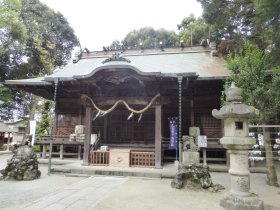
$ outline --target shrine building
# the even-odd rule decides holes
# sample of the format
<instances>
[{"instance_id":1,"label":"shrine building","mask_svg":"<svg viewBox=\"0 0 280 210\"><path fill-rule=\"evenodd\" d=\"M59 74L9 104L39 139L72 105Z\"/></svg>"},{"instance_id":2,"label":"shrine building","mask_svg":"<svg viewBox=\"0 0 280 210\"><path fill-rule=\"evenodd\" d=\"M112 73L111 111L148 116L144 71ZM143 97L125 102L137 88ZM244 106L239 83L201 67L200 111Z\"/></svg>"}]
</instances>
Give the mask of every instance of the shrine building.
<instances>
[{"instance_id":1,"label":"shrine building","mask_svg":"<svg viewBox=\"0 0 280 210\"><path fill-rule=\"evenodd\" d=\"M218 56L216 50L209 47L198 46L189 48L147 49L116 51L108 51L82 52L73 62L49 75L43 77L18 80L6 80L5 85L11 88L23 90L56 102L53 143L59 147L61 156L66 146L79 147L79 155L83 155L83 165L100 165L148 167L161 168L163 163L169 159L175 159L174 152L168 148L170 138L169 119L174 118L178 119L178 140L184 135L189 135L189 128L195 127L199 129L199 134L207 137L207 150L214 152L213 161L215 157L215 153L223 149L217 142L222 136L222 122L212 117L211 110L220 108L220 99L223 88L223 81L229 74L224 60ZM51 137L43 141L37 140L36 144L48 145ZM183 143L179 141L178 148L179 160L181 156Z\"/></svg>"}]
</instances>

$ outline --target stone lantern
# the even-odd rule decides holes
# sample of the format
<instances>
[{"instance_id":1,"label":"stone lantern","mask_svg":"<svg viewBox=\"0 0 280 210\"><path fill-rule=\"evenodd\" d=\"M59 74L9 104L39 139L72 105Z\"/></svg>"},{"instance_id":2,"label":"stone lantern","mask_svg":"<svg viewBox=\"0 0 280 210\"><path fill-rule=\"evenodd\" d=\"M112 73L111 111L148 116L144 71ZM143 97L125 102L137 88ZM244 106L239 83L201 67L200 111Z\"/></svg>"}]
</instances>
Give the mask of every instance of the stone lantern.
<instances>
[{"instance_id":1,"label":"stone lantern","mask_svg":"<svg viewBox=\"0 0 280 210\"><path fill-rule=\"evenodd\" d=\"M249 132L248 119L256 116L259 114L258 110L251 106L242 103L241 89L232 84L230 88L226 92L226 102L228 103L219 110L213 110L212 114L215 118L224 120L224 137L220 139L220 143L227 149L230 157L230 167L229 171L231 182L231 187L230 191L221 201L220 205L227 209L234 210L242 209L255 210L255 209L260 210L264 209L263 201L260 200L251 193L250 192L250 184L248 156L249 151L256 142L253 138L249 137Z\"/></svg>"}]
</instances>

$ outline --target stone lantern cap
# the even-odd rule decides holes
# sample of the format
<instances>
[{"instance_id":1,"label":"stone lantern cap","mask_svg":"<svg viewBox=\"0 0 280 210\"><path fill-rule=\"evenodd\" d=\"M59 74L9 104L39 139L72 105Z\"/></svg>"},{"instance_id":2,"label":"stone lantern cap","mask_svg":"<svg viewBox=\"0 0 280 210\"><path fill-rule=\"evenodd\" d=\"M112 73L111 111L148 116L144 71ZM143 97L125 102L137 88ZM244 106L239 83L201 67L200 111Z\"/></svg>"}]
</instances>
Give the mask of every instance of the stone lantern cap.
<instances>
[{"instance_id":1,"label":"stone lantern cap","mask_svg":"<svg viewBox=\"0 0 280 210\"><path fill-rule=\"evenodd\" d=\"M219 110L213 109L212 114L215 118L219 119L234 118L251 118L259 115L259 110L254 108L253 106L249 106L245 104L242 103L242 90L234 85L234 83L233 82L230 88L226 90L226 98L227 104L224 106Z\"/></svg>"}]
</instances>

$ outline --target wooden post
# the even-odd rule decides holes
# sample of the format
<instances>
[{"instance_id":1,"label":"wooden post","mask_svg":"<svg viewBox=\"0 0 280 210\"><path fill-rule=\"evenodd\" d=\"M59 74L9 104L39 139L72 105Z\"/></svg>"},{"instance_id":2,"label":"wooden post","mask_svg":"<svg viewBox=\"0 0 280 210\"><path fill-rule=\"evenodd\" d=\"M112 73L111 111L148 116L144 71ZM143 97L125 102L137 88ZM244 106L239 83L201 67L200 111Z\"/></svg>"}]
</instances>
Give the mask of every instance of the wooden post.
<instances>
[{"instance_id":1,"label":"wooden post","mask_svg":"<svg viewBox=\"0 0 280 210\"><path fill-rule=\"evenodd\" d=\"M195 121L194 118L194 101L193 94L190 99L190 121L191 127L193 127L195 123L193 122Z\"/></svg>"},{"instance_id":2,"label":"wooden post","mask_svg":"<svg viewBox=\"0 0 280 210\"><path fill-rule=\"evenodd\" d=\"M203 148L203 165L207 165L207 159L206 148Z\"/></svg>"},{"instance_id":3,"label":"wooden post","mask_svg":"<svg viewBox=\"0 0 280 210\"><path fill-rule=\"evenodd\" d=\"M161 124L161 105L155 105L155 168L162 168L162 150L161 145L162 145Z\"/></svg>"},{"instance_id":4,"label":"wooden post","mask_svg":"<svg viewBox=\"0 0 280 210\"><path fill-rule=\"evenodd\" d=\"M78 148L78 159L81 160L81 157L82 145L79 145Z\"/></svg>"},{"instance_id":5,"label":"wooden post","mask_svg":"<svg viewBox=\"0 0 280 210\"><path fill-rule=\"evenodd\" d=\"M42 153L42 158L45 159L46 157L46 147L47 147L44 143Z\"/></svg>"},{"instance_id":6,"label":"wooden post","mask_svg":"<svg viewBox=\"0 0 280 210\"><path fill-rule=\"evenodd\" d=\"M11 133L9 131L8 135L7 146L6 150L9 151L10 141L10 135Z\"/></svg>"},{"instance_id":7,"label":"wooden post","mask_svg":"<svg viewBox=\"0 0 280 210\"><path fill-rule=\"evenodd\" d=\"M86 126L85 131L86 135L85 133L84 147L83 162L83 164L81 165L88 166L89 164L89 157L90 141L92 129L92 108L90 107L86 107L86 113L85 120Z\"/></svg>"},{"instance_id":8,"label":"wooden post","mask_svg":"<svg viewBox=\"0 0 280 210\"><path fill-rule=\"evenodd\" d=\"M60 147L60 159L63 159L63 144L61 144Z\"/></svg>"}]
</instances>

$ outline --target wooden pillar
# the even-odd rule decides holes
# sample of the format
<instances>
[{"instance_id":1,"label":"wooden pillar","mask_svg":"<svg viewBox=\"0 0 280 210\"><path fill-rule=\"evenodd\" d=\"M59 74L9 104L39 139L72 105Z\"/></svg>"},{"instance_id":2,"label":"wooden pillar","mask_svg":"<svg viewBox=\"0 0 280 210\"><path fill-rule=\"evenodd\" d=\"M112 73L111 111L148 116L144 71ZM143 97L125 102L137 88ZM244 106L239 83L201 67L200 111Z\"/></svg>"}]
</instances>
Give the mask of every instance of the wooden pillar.
<instances>
[{"instance_id":1,"label":"wooden pillar","mask_svg":"<svg viewBox=\"0 0 280 210\"><path fill-rule=\"evenodd\" d=\"M203 148L203 165L207 165L207 155L206 148Z\"/></svg>"},{"instance_id":2,"label":"wooden pillar","mask_svg":"<svg viewBox=\"0 0 280 210\"><path fill-rule=\"evenodd\" d=\"M190 102L190 123L191 127L193 127L195 123L193 122L195 121L194 118L194 99L193 95L191 95Z\"/></svg>"},{"instance_id":3,"label":"wooden pillar","mask_svg":"<svg viewBox=\"0 0 280 210\"><path fill-rule=\"evenodd\" d=\"M0 133L0 150L3 149L4 145L4 135L3 137L4 133Z\"/></svg>"},{"instance_id":4,"label":"wooden pillar","mask_svg":"<svg viewBox=\"0 0 280 210\"><path fill-rule=\"evenodd\" d=\"M9 131L8 135L7 146L6 150L9 151L10 141L10 137L11 133Z\"/></svg>"},{"instance_id":5,"label":"wooden pillar","mask_svg":"<svg viewBox=\"0 0 280 210\"><path fill-rule=\"evenodd\" d=\"M45 159L46 157L46 149L47 145L44 144L43 147L42 154L42 158Z\"/></svg>"},{"instance_id":6,"label":"wooden pillar","mask_svg":"<svg viewBox=\"0 0 280 210\"><path fill-rule=\"evenodd\" d=\"M105 115L104 118L104 129L103 138L105 141L106 143L108 140L108 134L107 136L108 130L108 115Z\"/></svg>"},{"instance_id":7,"label":"wooden pillar","mask_svg":"<svg viewBox=\"0 0 280 210\"><path fill-rule=\"evenodd\" d=\"M82 108L80 108L79 116L78 117L78 121L81 126L82 124Z\"/></svg>"},{"instance_id":8,"label":"wooden pillar","mask_svg":"<svg viewBox=\"0 0 280 210\"><path fill-rule=\"evenodd\" d=\"M92 128L92 108L90 107L86 107L85 126L86 124L85 133L84 150L83 159L83 163L82 165L88 166L89 164L89 155L90 143Z\"/></svg>"},{"instance_id":9,"label":"wooden pillar","mask_svg":"<svg viewBox=\"0 0 280 210\"><path fill-rule=\"evenodd\" d=\"M78 159L81 160L81 157L82 145L79 145L78 148Z\"/></svg>"},{"instance_id":10,"label":"wooden pillar","mask_svg":"<svg viewBox=\"0 0 280 210\"><path fill-rule=\"evenodd\" d=\"M162 168L162 147L161 149L162 143L162 139L161 126L162 122L161 117L161 105L155 105L155 168Z\"/></svg>"},{"instance_id":11,"label":"wooden pillar","mask_svg":"<svg viewBox=\"0 0 280 210\"><path fill-rule=\"evenodd\" d=\"M62 143L60 146L60 159L63 159L63 152L64 148L62 147L64 147Z\"/></svg>"}]
</instances>

